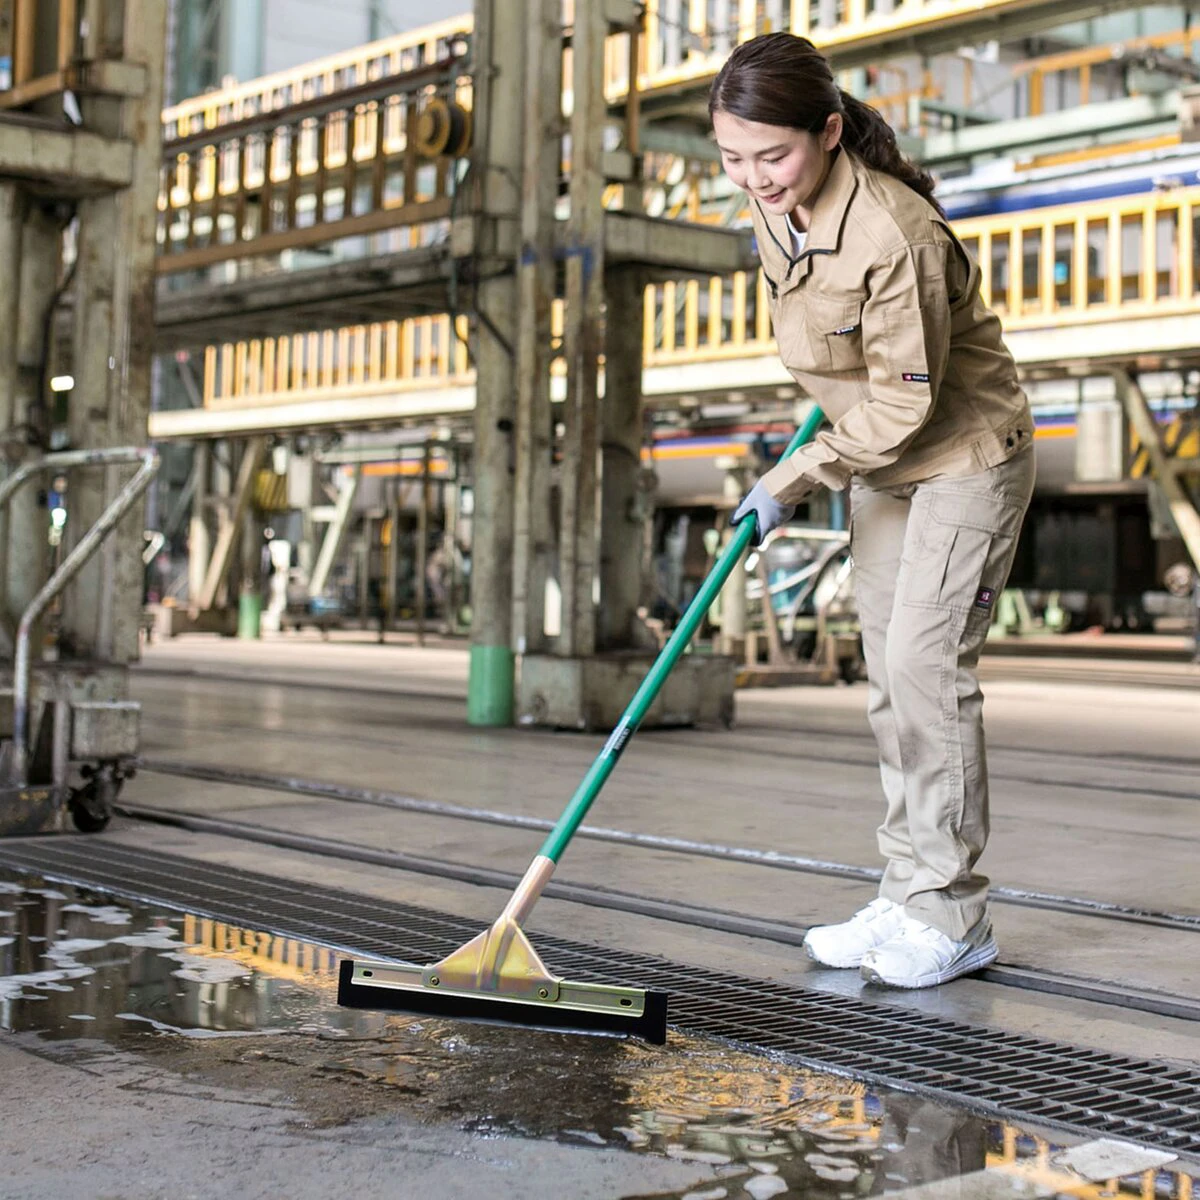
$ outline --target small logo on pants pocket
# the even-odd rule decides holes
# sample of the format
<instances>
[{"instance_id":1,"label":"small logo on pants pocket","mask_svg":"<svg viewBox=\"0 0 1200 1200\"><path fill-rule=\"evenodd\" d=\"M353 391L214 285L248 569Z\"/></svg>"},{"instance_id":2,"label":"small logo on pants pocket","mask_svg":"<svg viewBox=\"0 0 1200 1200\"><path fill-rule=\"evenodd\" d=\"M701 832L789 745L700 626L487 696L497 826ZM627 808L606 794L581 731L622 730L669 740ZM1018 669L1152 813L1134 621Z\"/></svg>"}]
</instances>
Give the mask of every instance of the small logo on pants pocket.
<instances>
[{"instance_id":1,"label":"small logo on pants pocket","mask_svg":"<svg viewBox=\"0 0 1200 1200\"><path fill-rule=\"evenodd\" d=\"M984 587L979 589L974 602L974 607L984 610L990 609L995 599L995 591L991 588Z\"/></svg>"}]
</instances>

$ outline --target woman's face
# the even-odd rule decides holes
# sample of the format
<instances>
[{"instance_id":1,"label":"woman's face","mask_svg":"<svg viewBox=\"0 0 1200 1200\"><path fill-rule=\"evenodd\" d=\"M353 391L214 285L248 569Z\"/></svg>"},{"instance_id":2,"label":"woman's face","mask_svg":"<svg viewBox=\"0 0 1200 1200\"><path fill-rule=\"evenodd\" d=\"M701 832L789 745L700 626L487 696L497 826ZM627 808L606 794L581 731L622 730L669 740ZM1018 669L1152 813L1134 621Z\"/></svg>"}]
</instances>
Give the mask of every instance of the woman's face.
<instances>
[{"instance_id":1,"label":"woman's face","mask_svg":"<svg viewBox=\"0 0 1200 1200\"><path fill-rule=\"evenodd\" d=\"M744 120L724 111L713 113L714 131L725 171L733 182L758 200L764 209L779 214L810 207L828 172L832 154L842 134L841 114L831 114L823 131L819 135L796 129Z\"/></svg>"}]
</instances>

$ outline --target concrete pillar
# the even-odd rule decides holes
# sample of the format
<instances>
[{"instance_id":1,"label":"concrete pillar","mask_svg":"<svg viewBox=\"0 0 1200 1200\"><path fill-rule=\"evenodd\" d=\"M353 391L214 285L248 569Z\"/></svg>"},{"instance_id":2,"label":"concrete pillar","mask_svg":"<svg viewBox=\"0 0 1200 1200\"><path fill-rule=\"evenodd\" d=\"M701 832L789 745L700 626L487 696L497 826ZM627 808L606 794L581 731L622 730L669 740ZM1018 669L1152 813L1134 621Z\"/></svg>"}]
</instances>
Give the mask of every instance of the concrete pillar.
<instances>
[{"instance_id":1,"label":"concrete pillar","mask_svg":"<svg viewBox=\"0 0 1200 1200\"><path fill-rule=\"evenodd\" d=\"M145 442L149 409L154 328L155 264L167 6L156 0L126 0L126 5L88 6L85 57L115 57L146 67L144 92L138 98L80 97L85 125L105 135L130 137L135 144L133 183L118 194L83 199L78 203L79 249L74 290L74 371L76 382L67 424L73 445L90 448ZM122 664L138 656L143 581L142 546L143 512L139 504L64 594L63 651L75 656ZM72 493L70 527L76 539L97 519L123 478L116 469L105 472L79 472Z\"/></svg>"},{"instance_id":2,"label":"concrete pillar","mask_svg":"<svg viewBox=\"0 0 1200 1200\"><path fill-rule=\"evenodd\" d=\"M640 489L643 427L642 378L644 279L636 268L609 269L606 276L605 383L601 438L602 488L600 554L600 602L597 637L600 650L628 649L636 646L637 609L642 597L642 565L646 522L649 516Z\"/></svg>"},{"instance_id":3,"label":"concrete pillar","mask_svg":"<svg viewBox=\"0 0 1200 1200\"><path fill-rule=\"evenodd\" d=\"M15 333L15 368L11 376L12 388L8 427L8 449L18 463L36 452L48 433L47 319L57 291L61 233L61 223L43 206L31 204L25 216L21 237L19 295ZM9 627L15 630L21 614L49 577L49 520L46 507L39 499L52 480L40 478L23 486L13 497L7 508L8 526L6 576L2 591Z\"/></svg>"},{"instance_id":4,"label":"concrete pillar","mask_svg":"<svg viewBox=\"0 0 1200 1200\"><path fill-rule=\"evenodd\" d=\"M22 191L13 183L0 181L0 279L9 281L10 285L0 288L0 440L0 459L6 466L16 462L20 440L12 441L13 416L16 396L17 337L23 233L26 204ZM9 527L7 510L0 510L0 585L7 594L8 532ZM7 604L0 604L0 645L5 653L11 653L13 631Z\"/></svg>"},{"instance_id":5,"label":"concrete pillar","mask_svg":"<svg viewBox=\"0 0 1200 1200\"><path fill-rule=\"evenodd\" d=\"M480 726L507 726L513 721L512 585L515 385L514 381L517 293L514 276L494 273L516 259L515 235L519 211L525 59L525 30L517 0L477 0L474 45L490 50L490 60L479 63L475 96L476 156L474 209L482 281L478 286L474 333L474 353L477 375L475 416L471 650L468 692L468 723Z\"/></svg>"},{"instance_id":6,"label":"concrete pillar","mask_svg":"<svg viewBox=\"0 0 1200 1200\"><path fill-rule=\"evenodd\" d=\"M525 81L525 138L522 179L521 250L518 271L516 462L513 563L513 632L517 653L536 653L546 649L545 598L554 546L550 495L553 418L550 396L551 312L555 292L554 227L561 154L561 55L547 50L561 39L561 0L527 0L527 55L531 66Z\"/></svg>"},{"instance_id":7,"label":"concrete pillar","mask_svg":"<svg viewBox=\"0 0 1200 1200\"><path fill-rule=\"evenodd\" d=\"M602 347L602 313L604 294L603 134L606 115L603 76L607 24L602 4L577 5L572 38L573 64L573 108L571 118L570 214L566 230L566 294L564 342L567 366L567 398L564 407L565 436L562 450L560 548L562 599L562 626L558 650L565 657L587 657L594 654L596 641L595 589L597 560L598 406L598 362Z\"/></svg>"}]
</instances>

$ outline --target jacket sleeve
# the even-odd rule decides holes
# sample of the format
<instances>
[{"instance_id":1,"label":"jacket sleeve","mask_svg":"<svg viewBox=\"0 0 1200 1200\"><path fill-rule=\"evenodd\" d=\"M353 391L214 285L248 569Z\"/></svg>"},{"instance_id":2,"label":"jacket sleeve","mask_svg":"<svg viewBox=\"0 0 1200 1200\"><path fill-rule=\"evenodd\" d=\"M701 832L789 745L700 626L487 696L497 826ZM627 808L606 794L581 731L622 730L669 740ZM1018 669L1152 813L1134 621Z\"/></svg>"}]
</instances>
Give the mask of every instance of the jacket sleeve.
<instances>
[{"instance_id":1,"label":"jacket sleeve","mask_svg":"<svg viewBox=\"0 0 1200 1200\"><path fill-rule=\"evenodd\" d=\"M764 481L771 494L782 503L797 504L823 485L840 491L852 476L881 468L895 462L931 416L947 363L950 343L950 308L946 278L946 246L934 243L907 245L881 262L869 273L861 323L869 395L832 426L765 474Z\"/></svg>"}]
</instances>

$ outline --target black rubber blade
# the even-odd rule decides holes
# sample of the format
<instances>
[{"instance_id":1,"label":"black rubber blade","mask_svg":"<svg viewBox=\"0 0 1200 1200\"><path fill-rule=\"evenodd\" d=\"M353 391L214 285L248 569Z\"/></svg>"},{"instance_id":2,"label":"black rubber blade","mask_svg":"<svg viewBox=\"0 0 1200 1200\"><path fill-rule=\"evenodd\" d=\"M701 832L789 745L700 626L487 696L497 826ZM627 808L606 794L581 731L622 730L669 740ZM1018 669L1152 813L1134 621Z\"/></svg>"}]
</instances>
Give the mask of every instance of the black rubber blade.
<instances>
[{"instance_id":1,"label":"black rubber blade","mask_svg":"<svg viewBox=\"0 0 1200 1200\"><path fill-rule=\"evenodd\" d=\"M591 1033L618 1034L638 1037L651 1044L662 1045L666 1043L668 992L644 991L644 1009L640 1015L582 1010L563 1004L536 1003L449 991L435 992L427 988L376 987L353 982L354 960L341 960L339 968L338 1004L343 1007L433 1015L451 1018Z\"/></svg>"}]
</instances>

